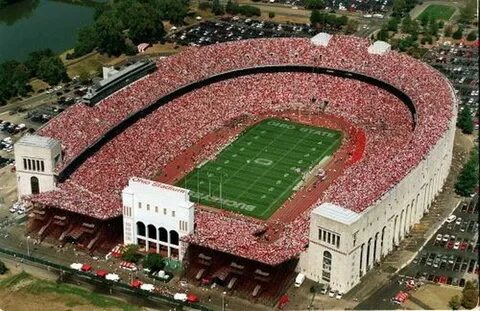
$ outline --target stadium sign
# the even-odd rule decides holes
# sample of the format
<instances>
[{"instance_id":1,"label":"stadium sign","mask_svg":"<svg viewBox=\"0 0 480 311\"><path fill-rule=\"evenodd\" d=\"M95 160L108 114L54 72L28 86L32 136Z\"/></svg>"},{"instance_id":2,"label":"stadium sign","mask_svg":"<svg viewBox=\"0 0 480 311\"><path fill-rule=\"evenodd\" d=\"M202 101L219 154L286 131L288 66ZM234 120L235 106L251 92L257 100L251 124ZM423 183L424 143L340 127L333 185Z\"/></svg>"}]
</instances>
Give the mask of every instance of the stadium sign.
<instances>
[{"instance_id":1,"label":"stadium sign","mask_svg":"<svg viewBox=\"0 0 480 311\"><path fill-rule=\"evenodd\" d=\"M243 210L251 212L255 210L257 206L243 203L244 202L238 202L234 200L220 198L220 197L207 194L200 192L191 191L190 196L191 198L195 198L199 200L210 202L221 204L232 209Z\"/></svg>"}]
</instances>

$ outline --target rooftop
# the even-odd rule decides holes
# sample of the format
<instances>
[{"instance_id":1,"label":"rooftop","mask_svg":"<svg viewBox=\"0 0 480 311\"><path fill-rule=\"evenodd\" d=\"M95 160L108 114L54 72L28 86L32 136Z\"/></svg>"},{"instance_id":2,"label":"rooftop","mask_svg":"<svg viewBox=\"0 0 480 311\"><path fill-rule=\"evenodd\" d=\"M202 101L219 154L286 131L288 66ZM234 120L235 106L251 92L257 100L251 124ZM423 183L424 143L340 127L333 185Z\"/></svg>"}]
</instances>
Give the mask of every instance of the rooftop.
<instances>
[{"instance_id":1,"label":"rooftop","mask_svg":"<svg viewBox=\"0 0 480 311\"><path fill-rule=\"evenodd\" d=\"M312 213L323 217L328 218L333 220L344 224L349 225L355 222L360 218L360 214L353 211L331 203L322 203L313 210Z\"/></svg>"},{"instance_id":2,"label":"rooftop","mask_svg":"<svg viewBox=\"0 0 480 311\"><path fill-rule=\"evenodd\" d=\"M20 140L15 143L15 145L27 146L34 147L46 148L51 149L56 147L61 144L60 143L59 141L53 138L36 135L24 135Z\"/></svg>"}]
</instances>

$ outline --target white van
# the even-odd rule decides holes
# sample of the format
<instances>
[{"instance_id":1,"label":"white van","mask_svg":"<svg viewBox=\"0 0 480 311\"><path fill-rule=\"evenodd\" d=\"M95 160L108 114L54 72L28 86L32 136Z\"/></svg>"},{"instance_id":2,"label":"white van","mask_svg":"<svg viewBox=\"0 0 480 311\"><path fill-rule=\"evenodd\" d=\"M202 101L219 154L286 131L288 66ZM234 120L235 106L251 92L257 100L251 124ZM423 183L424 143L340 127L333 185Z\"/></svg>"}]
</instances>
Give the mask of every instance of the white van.
<instances>
[{"instance_id":1,"label":"white van","mask_svg":"<svg viewBox=\"0 0 480 311\"><path fill-rule=\"evenodd\" d=\"M299 273L296 278L295 281L294 287L295 286L296 287L300 287L303 283L305 279L305 275L301 273Z\"/></svg>"}]
</instances>

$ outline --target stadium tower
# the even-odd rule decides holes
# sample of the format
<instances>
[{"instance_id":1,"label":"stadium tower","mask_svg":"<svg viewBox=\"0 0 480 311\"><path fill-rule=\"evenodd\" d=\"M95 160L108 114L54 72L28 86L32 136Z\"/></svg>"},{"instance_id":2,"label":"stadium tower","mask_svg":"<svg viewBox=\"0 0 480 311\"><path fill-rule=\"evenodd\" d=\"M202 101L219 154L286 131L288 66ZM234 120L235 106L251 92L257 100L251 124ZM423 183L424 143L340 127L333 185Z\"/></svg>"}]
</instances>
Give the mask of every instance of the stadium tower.
<instances>
[{"instance_id":1,"label":"stadium tower","mask_svg":"<svg viewBox=\"0 0 480 311\"><path fill-rule=\"evenodd\" d=\"M15 158L17 177L17 190L19 199L26 195L36 194L43 192L54 190L56 186L55 167L62 159L61 146L58 140L51 138L34 135L24 135L15 145Z\"/></svg>"}]
</instances>

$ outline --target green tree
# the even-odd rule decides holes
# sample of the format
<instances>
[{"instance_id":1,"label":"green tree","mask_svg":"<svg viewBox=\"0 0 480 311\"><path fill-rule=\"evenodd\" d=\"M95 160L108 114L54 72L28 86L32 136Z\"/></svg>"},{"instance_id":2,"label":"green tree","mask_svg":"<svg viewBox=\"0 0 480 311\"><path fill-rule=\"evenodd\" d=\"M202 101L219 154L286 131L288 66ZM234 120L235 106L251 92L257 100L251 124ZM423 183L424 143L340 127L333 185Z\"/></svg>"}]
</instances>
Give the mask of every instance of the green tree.
<instances>
[{"instance_id":1,"label":"green tree","mask_svg":"<svg viewBox=\"0 0 480 311\"><path fill-rule=\"evenodd\" d=\"M147 254L144 258L142 262L143 267L146 268L150 269L152 271L157 271L163 269L165 265L165 260L158 254L150 253L152 254Z\"/></svg>"},{"instance_id":2,"label":"green tree","mask_svg":"<svg viewBox=\"0 0 480 311\"><path fill-rule=\"evenodd\" d=\"M399 17L403 16L406 8L407 6L407 4L405 0L395 0L393 1L392 12L392 16Z\"/></svg>"},{"instance_id":3,"label":"green tree","mask_svg":"<svg viewBox=\"0 0 480 311\"><path fill-rule=\"evenodd\" d=\"M462 292L464 292L468 290L475 289L477 289L477 285L476 281L467 281L465 284L464 288L463 288Z\"/></svg>"},{"instance_id":4,"label":"green tree","mask_svg":"<svg viewBox=\"0 0 480 311\"><path fill-rule=\"evenodd\" d=\"M477 32L473 30L474 31L469 32L466 38L468 42L469 41L475 41L477 38Z\"/></svg>"},{"instance_id":5,"label":"green tree","mask_svg":"<svg viewBox=\"0 0 480 311\"><path fill-rule=\"evenodd\" d=\"M474 309L477 305L479 297L478 293L476 289L469 289L465 291L464 291L462 295L462 299L461 302L462 306L466 308L468 310Z\"/></svg>"},{"instance_id":6,"label":"green tree","mask_svg":"<svg viewBox=\"0 0 480 311\"><path fill-rule=\"evenodd\" d=\"M65 67L60 58L56 56L46 57L42 58L42 59L38 65L37 73L37 77L51 85L54 85L68 78Z\"/></svg>"},{"instance_id":7,"label":"green tree","mask_svg":"<svg viewBox=\"0 0 480 311\"><path fill-rule=\"evenodd\" d=\"M79 82L84 85L85 85L91 82L91 78L89 73L85 70L82 70L79 74Z\"/></svg>"},{"instance_id":8,"label":"green tree","mask_svg":"<svg viewBox=\"0 0 480 311\"><path fill-rule=\"evenodd\" d=\"M313 9L317 10L321 10L325 8L325 4L324 0L306 0L305 3L305 8L308 9L313 10Z\"/></svg>"},{"instance_id":9,"label":"green tree","mask_svg":"<svg viewBox=\"0 0 480 311\"><path fill-rule=\"evenodd\" d=\"M464 106L462 110L460 112L458 116L457 122L457 126L461 129L463 133L468 134L472 134L474 129L474 124L470 108L468 106Z\"/></svg>"},{"instance_id":10,"label":"green tree","mask_svg":"<svg viewBox=\"0 0 480 311\"><path fill-rule=\"evenodd\" d=\"M174 24L181 24L188 13L188 3L189 2L185 3L180 0L157 0L155 7L160 13L162 20L168 20Z\"/></svg>"},{"instance_id":11,"label":"green tree","mask_svg":"<svg viewBox=\"0 0 480 311\"><path fill-rule=\"evenodd\" d=\"M321 14L319 10L312 10L311 14L310 15L310 22L313 26L314 25L320 24L321 16Z\"/></svg>"},{"instance_id":12,"label":"green tree","mask_svg":"<svg viewBox=\"0 0 480 311\"><path fill-rule=\"evenodd\" d=\"M425 43L431 44L433 43L433 39L431 35L429 34L425 35L422 39L422 44L427 44Z\"/></svg>"},{"instance_id":13,"label":"green tree","mask_svg":"<svg viewBox=\"0 0 480 311\"><path fill-rule=\"evenodd\" d=\"M125 51L126 47L125 40L122 30L123 30L123 26L119 20L115 18L112 14L103 14L96 22L94 27L97 38L97 42L99 50L108 54L117 56L121 54Z\"/></svg>"},{"instance_id":14,"label":"green tree","mask_svg":"<svg viewBox=\"0 0 480 311\"><path fill-rule=\"evenodd\" d=\"M3 261L0 261L0 275L1 275L5 274L8 270L6 266Z\"/></svg>"},{"instance_id":15,"label":"green tree","mask_svg":"<svg viewBox=\"0 0 480 311\"><path fill-rule=\"evenodd\" d=\"M12 4L16 2L20 2L22 0L0 0L0 9L1 9L5 7L10 4Z\"/></svg>"},{"instance_id":16,"label":"green tree","mask_svg":"<svg viewBox=\"0 0 480 311\"><path fill-rule=\"evenodd\" d=\"M80 30L78 34L78 37L76 47L75 45L73 56L75 57L79 57L89 53L94 50L97 45L97 38L95 30L93 26L89 26L81 29Z\"/></svg>"},{"instance_id":17,"label":"green tree","mask_svg":"<svg viewBox=\"0 0 480 311\"><path fill-rule=\"evenodd\" d=\"M160 40L165 36L165 32L161 18L159 13L151 8L145 6L141 6L136 9L136 15L134 19L128 24L128 34L130 39L136 44L147 42L149 43L154 42Z\"/></svg>"},{"instance_id":18,"label":"green tree","mask_svg":"<svg viewBox=\"0 0 480 311\"><path fill-rule=\"evenodd\" d=\"M203 11L210 10L211 10L212 6L209 2L200 2L198 6L198 9Z\"/></svg>"},{"instance_id":19,"label":"green tree","mask_svg":"<svg viewBox=\"0 0 480 311\"><path fill-rule=\"evenodd\" d=\"M386 24L387 30L390 31L397 32L398 30L398 26L400 22L400 19L397 17L393 17L388 20Z\"/></svg>"},{"instance_id":20,"label":"green tree","mask_svg":"<svg viewBox=\"0 0 480 311\"><path fill-rule=\"evenodd\" d=\"M349 19L345 28L345 34L353 34L357 31L358 27L359 24L357 20L351 19Z\"/></svg>"},{"instance_id":21,"label":"green tree","mask_svg":"<svg viewBox=\"0 0 480 311\"><path fill-rule=\"evenodd\" d=\"M6 104L6 101L15 96L19 95L24 96L31 90L31 86L29 85L30 73L27 67L23 64L12 60L0 64L0 105Z\"/></svg>"},{"instance_id":22,"label":"green tree","mask_svg":"<svg viewBox=\"0 0 480 311\"><path fill-rule=\"evenodd\" d=\"M224 8L221 4L219 0L213 0L212 5L212 12L216 15L221 15L225 13Z\"/></svg>"},{"instance_id":23,"label":"green tree","mask_svg":"<svg viewBox=\"0 0 480 311\"><path fill-rule=\"evenodd\" d=\"M230 0L228 0L225 8L226 12L230 14L236 14L237 9L238 5Z\"/></svg>"},{"instance_id":24,"label":"green tree","mask_svg":"<svg viewBox=\"0 0 480 311\"><path fill-rule=\"evenodd\" d=\"M458 177L457 181L455 185L455 190L457 194L464 196L469 196L474 192L475 188L478 184L478 153L476 149L473 149L469 159L463 168Z\"/></svg>"},{"instance_id":25,"label":"green tree","mask_svg":"<svg viewBox=\"0 0 480 311\"><path fill-rule=\"evenodd\" d=\"M419 18L420 22L420 24L424 27L426 27L428 25L429 21L429 15L427 14L421 14Z\"/></svg>"},{"instance_id":26,"label":"green tree","mask_svg":"<svg viewBox=\"0 0 480 311\"><path fill-rule=\"evenodd\" d=\"M456 40L458 40L462 38L463 33L463 29L461 27L457 27L459 28L453 33L452 38Z\"/></svg>"},{"instance_id":27,"label":"green tree","mask_svg":"<svg viewBox=\"0 0 480 311\"><path fill-rule=\"evenodd\" d=\"M429 29L429 33L433 36L437 36L438 34L439 26L438 28L438 23L433 19L430 20Z\"/></svg>"},{"instance_id":28,"label":"green tree","mask_svg":"<svg viewBox=\"0 0 480 311\"><path fill-rule=\"evenodd\" d=\"M51 57L55 56L52 50L48 49L44 49L44 50L35 51L30 53L29 54L25 62L24 63L28 70L31 78L38 75L38 70L40 62L45 58Z\"/></svg>"},{"instance_id":29,"label":"green tree","mask_svg":"<svg viewBox=\"0 0 480 311\"><path fill-rule=\"evenodd\" d=\"M468 24L474 18L476 10L476 1L474 0L468 0L463 8L460 9L460 12L459 23L464 24Z\"/></svg>"},{"instance_id":30,"label":"green tree","mask_svg":"<svg viewBox=\"0 0 480 311\"><path fill-rule=\"evenodd\" d=\"M453 26L451 24L447 24L444 29L444 36L447 37L451 37L452 35L453 30Z\"/></svg>"},{"instance_id":31,"label":"green tree","mask_svg":"<svg viewBox=\"0 0 480 311\"><path fill-rule=\"evenodd\" d=\"M381 29L377 34L377 40L383 41L387 42L389 38L389 34L387 29L385 28L381 28Z\"/></svg>"},{"instance_id":32,"label":"green tree","mask_svg":"<svg viewBox=\"0 0 480 311\"><path fill-rule=\"evenodd\" d=\"M134 263L138 262L141 257L141 256L138 252L139 247L137 246L139 245L132 244L128 244L124 249L121 256L123 260Z\"/></svg>"},{"instance_id":33,"label":"green tree","mask_svg":"<svg viewBox=\"0 0 480 311\"><path fill-rule=\"evenodd\" d=\"M410 16L407 16L402 19L401 30L404 33L409 33L411 31L412 27L412 18L411 20Z\"/></svg>"},{"instance_id":34,"label":"green tree","mask_svg":"<svg viewBox=\"0 0 480 311\"><path fill-rule=\"evenodd\" d=\"M461 305L461 301L459 296L458 295L454 295L450 300L448 304L451 309L453 310L457 310L459 309Z\"/></svg>"},{"instance_id":35,"label":"green tree","mask_svg":"<svg viewBox=\"0 0 480 311\"><path fill-rule=\"evenodd\" d=\"M268 13L269 18L271 19L275 17L275 12L271 11Z\"/></svg>"}]
</instances>

